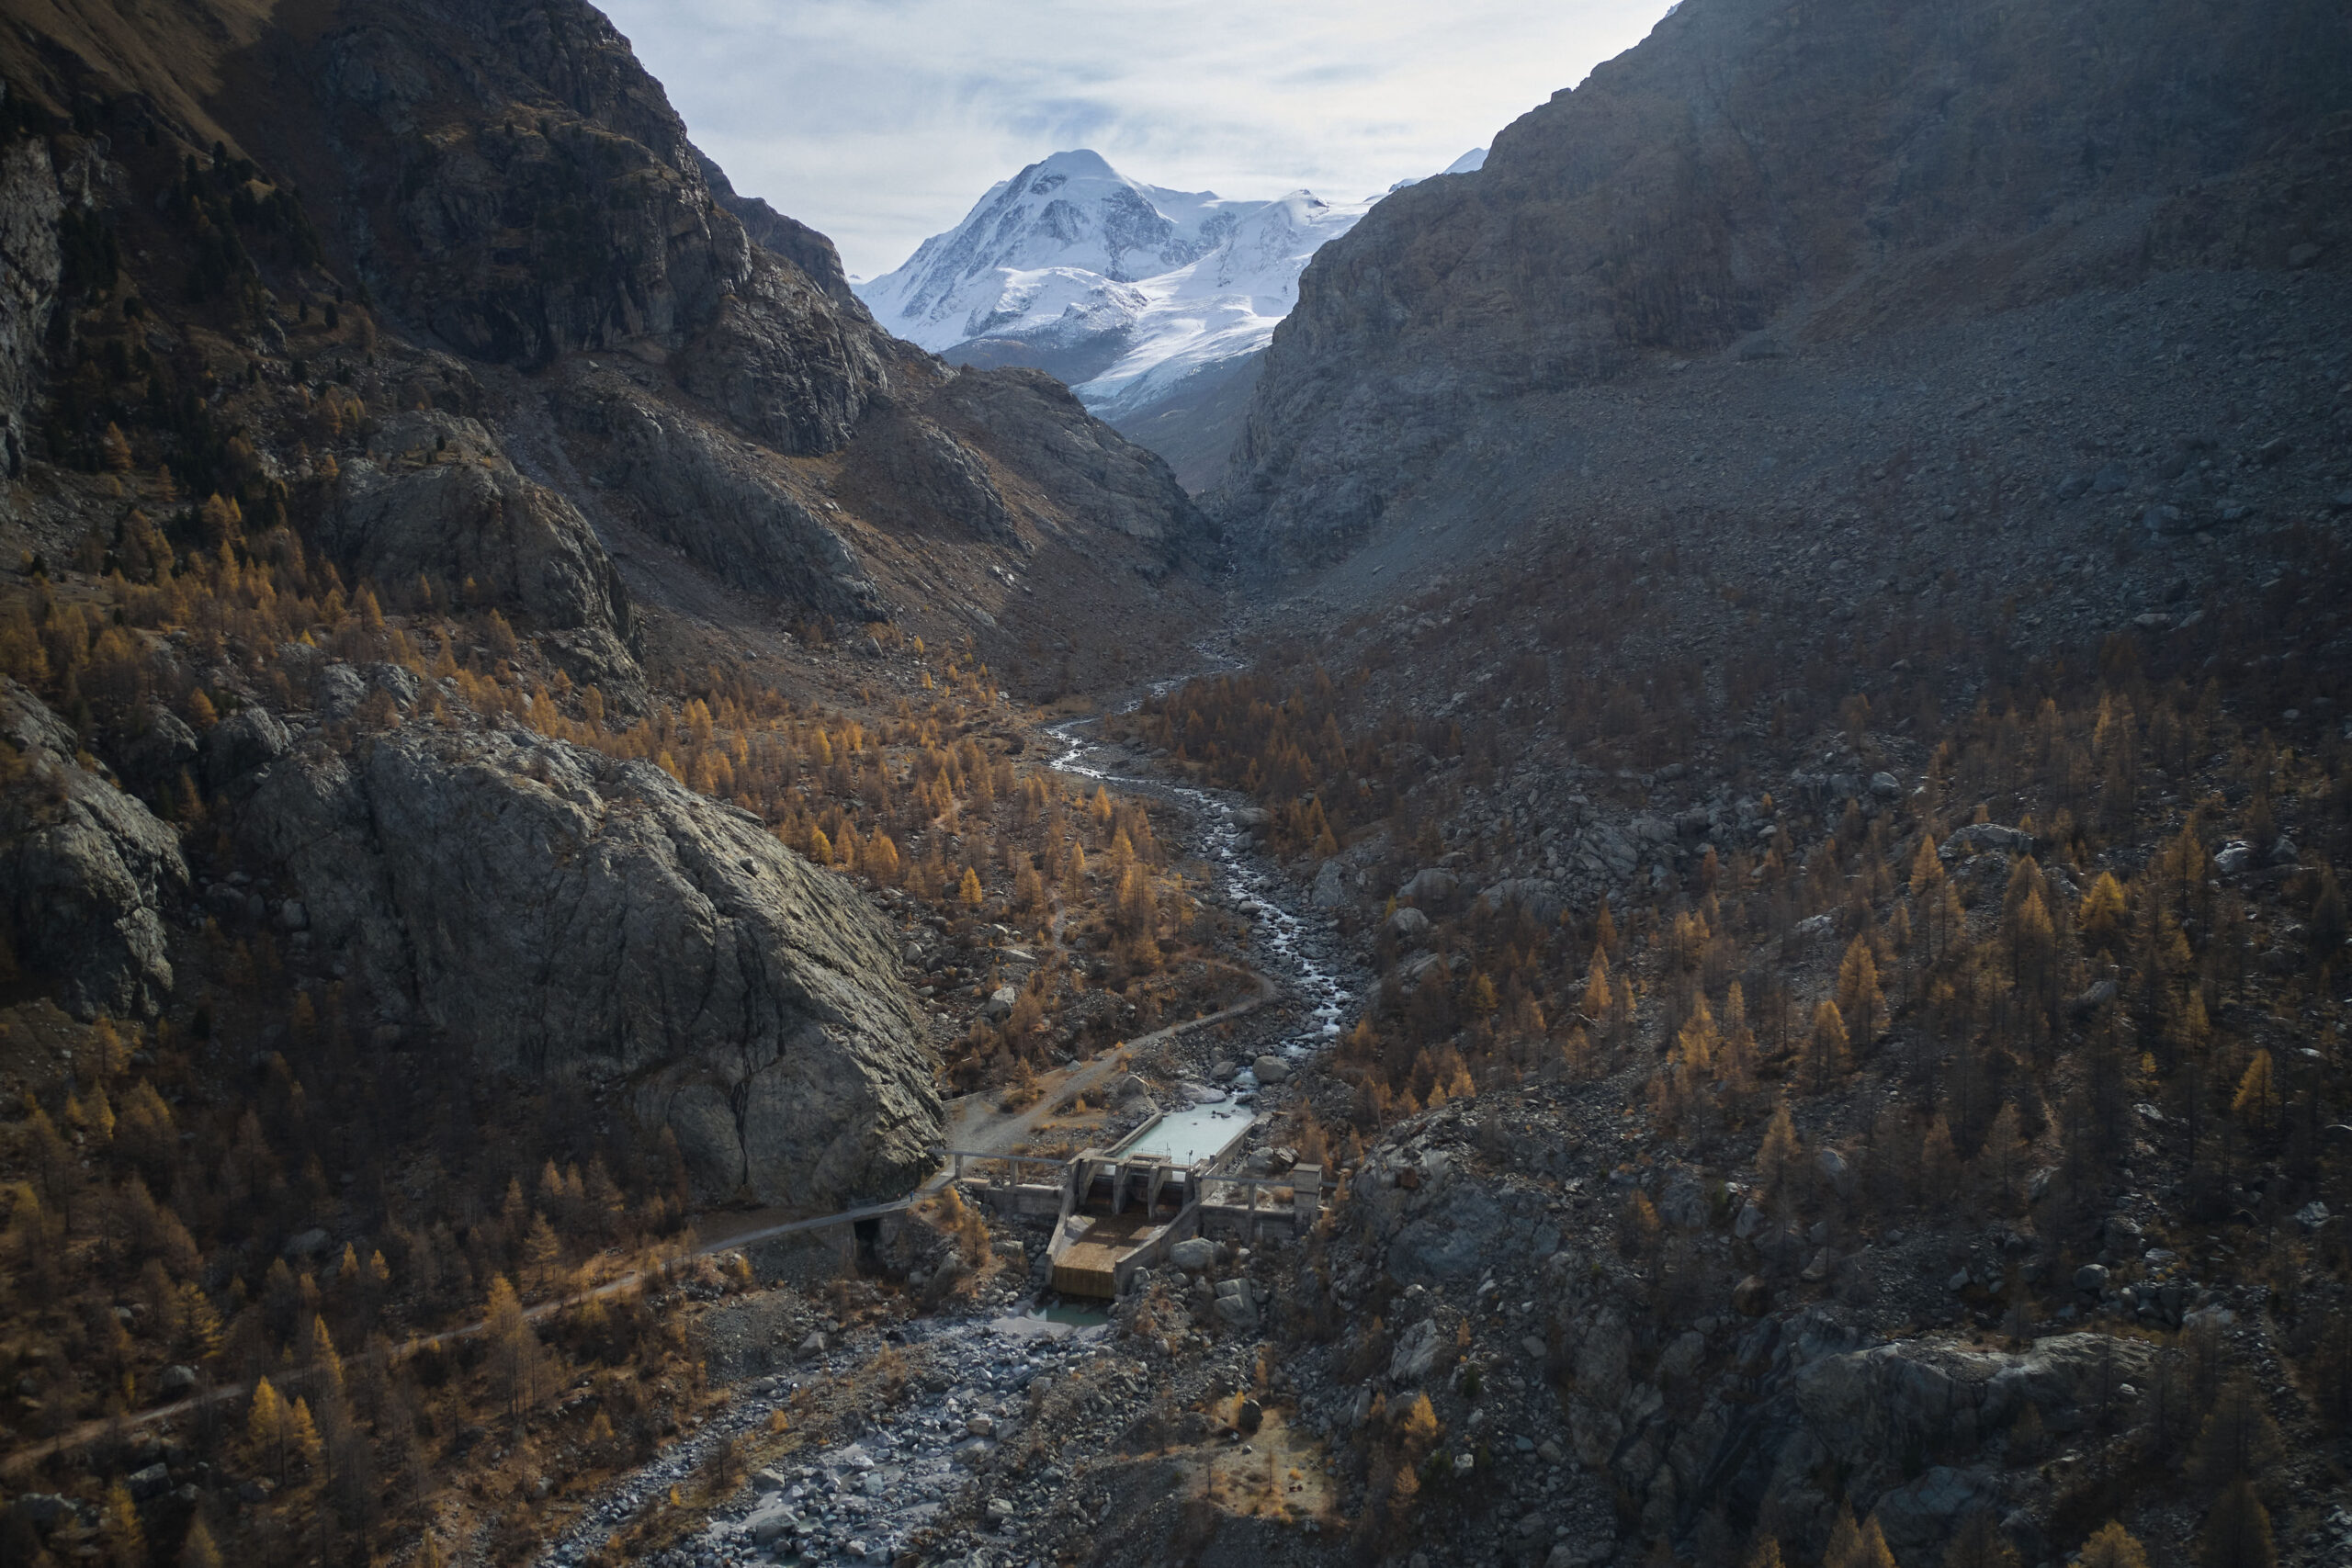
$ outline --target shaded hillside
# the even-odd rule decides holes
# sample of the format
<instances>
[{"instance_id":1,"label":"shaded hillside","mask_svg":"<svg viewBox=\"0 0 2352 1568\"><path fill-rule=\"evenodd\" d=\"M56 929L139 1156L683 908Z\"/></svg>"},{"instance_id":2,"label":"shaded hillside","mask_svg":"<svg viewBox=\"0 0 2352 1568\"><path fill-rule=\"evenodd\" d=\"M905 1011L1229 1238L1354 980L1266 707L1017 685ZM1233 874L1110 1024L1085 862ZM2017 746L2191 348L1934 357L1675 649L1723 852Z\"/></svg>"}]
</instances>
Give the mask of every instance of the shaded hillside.
<instances>
[{"instance_id":1,"label":"shaded hillside","mask_svg":"<svg viewBox=\"0 0 2352 1568\"><path fill-rule=\"evenodd\" d=\"M849 291L830 241L734 191L691 144L666 98L603 17L584 5L404 6L350 4L275 28L223 12L192 14L168 39L100 5L55 18L53 33L11 39L12 73L147 188L164 181L183 145L200 158L217 139L268 220L300 221L300 262L344 274L385 332L457 363L386 389L401 408L424 400L504 425L532 476L567 493L607 542L651 537L730 585L780 597L795 615L898 620L990 637L1008 582L1035 570L1084 588L1056 602L1121 604L1148 618L1158 593L1125 568L1159 575L1204 539L1204 525L1161 464L1051 398L1035 412L1095 454L1088 464L1039 463L1035 445L966 423L963 437L947 437L929 405L956 373L880 331ZM212 322L247 353L285 353L284 277L233 278L252 243L241 231L224 249ZM887 569L891 544L923 536L940 575L924 583ZM304 369L369 381L377 345L338 341L337 357ZM864 473L891 477L848 509L831 492ZM104 186L93 192L88 220L107 229L123 221ZM1028 383L1015 378L985 398L1018 404ZM1100 536L1089 521L1109 510L1127 525ZM487 384L493 367L527 378Z\"/></svg>"},{"instance_id":2,"label":"shaded hillside","mask_svg":"<svg viewBox=\"0 0 2352 1568\"><path fill-rule=\"evenodd\" d=\"M2344 227L2345 112L2352 101L2352 28L2340 7L2286 0L2262 6L2066 4L2024 15L1999 4L1927 7L1765 0L1691 0L1636 48L1505 130L1476 180L1430 182L1396 194L1308 267L1299 307L1277 333L1227 483L1226 514L1247 546L1320 557L1373 526L1439 455L1487 418L1497 401L1615 378L1646 362L1736 351L1753 358L2136 280L2165 267L2340 267L2352 247Z\"/></svg>"}]
</instances>

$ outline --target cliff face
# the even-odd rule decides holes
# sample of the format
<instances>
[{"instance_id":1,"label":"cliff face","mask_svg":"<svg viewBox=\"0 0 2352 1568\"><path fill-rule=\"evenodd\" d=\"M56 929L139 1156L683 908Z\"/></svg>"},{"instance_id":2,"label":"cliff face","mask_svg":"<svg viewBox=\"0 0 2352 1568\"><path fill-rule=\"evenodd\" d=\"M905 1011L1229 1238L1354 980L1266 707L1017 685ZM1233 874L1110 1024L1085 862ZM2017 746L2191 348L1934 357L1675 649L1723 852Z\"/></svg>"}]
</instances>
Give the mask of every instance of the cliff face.
<instances>
[{"instance_id":1,"label":"cliff face","mask_svg":"<svg viewBox=\"0 0 2352 1568\"><path fill-rule=\"evenodd\" d=\"M469 736L397 735L349 757L316 741L295 749L257 776L239 826L260 860L283 866L314 941L348 958L393 1017L472 1042L488 1065L528 1077L622 1086L642 1116L673 1128L700 1189L794 1203L840 1193L899 1191L924 1172L940 1108L925 1046L884 926L851 887L784 848L751 816L692 793L650 763L616 762L524 730Z\"/></svg>"},{"instance_id":2,"label":"cliff face","mask_svg":"<svg viewBox=\"0 0 2352 1568\"><path fill-rule=\"evenodd\" d=\"M70 1010L85 1018L102 1011L141 1018L153 1014L174 984L162 908L187 889L188 876L175 831L108 779L83 764L74 731L16 681L0 676L0 885L6 885L5 912L25 961L59 976L61 998Z\"/></svg>"},{"instance_id":3,"label":"cliff face","mask_svg":"<svg viewBox=\"0 0 2352 1568\"><path fill-rule=\"evenodd\" d=\"M27 138L0 152L0 471L11 476L20 473L28 450L26 411L39 381L42 343L55 299L61 260L57 237L62 200L46 143Z\"/></svg>"},{"instance_id":4,"label":"cliff face","mask_svg":"<svg viewBox=\"0 0 2352 1568\"><path fill-rule=\"evenodd\" d=\"M1306 558L1327 556L1374 525L1430 462L1506 400L1611 378L1645 362L1741 349L1753 357L2135 280L2154 268L2340 265L2346 254L2340 117L2352 103L2352 28L2340 7L2293 0L2252 6L2078 1L2025 11L1986 0L1940 6L1887 6L1841 0L1688 0L1642 44L1506 129L1479 175L1430 180L1393 195L1308 266L1298 307L1277 332L1219 503L1243 544Z\"/></svg>"},{"instance_id":5,"label":"cliff face","mask_svg":"<svg viewBox=\"0 0 2352 1568\"><path fill-rule=\"evenodd\" d=\"M626 355L627 375L605 374L583 400L579 367L565 375L561 422L591 472L617 468L639 521L729 581L837 617L888 618L899 600L828 506L824 475L784 462L716 481L710 446L747 435L763 456L903 467L901 410L929 400L956 373L880 330L849 288L833 245L820 234L737 192L691 142L665 96L605 17L584 5L476 6L343 5L334 28L311 42L275 34L254 50L243 71L311 85L300 111L282 106L247 137L333 200L334 223L361 271L401 312L466 356L530 371L595 351ZM1009 423L965 423L950 468L1031 477L1017 521L989 483L931 490L917 518L878 503L859 520L884 531L929 525L933 502L1003 548L1087 519L1149 491L1149 524L1118 530L1170 557L1204 543L1207 526L1174 484L1109 490L1051 455L1064 442L1098 446L1106 434L1071 401L1005 392ZM1148 470L1156 461L1139 451L1125 465Z\"/></svg>"}]
</instances>

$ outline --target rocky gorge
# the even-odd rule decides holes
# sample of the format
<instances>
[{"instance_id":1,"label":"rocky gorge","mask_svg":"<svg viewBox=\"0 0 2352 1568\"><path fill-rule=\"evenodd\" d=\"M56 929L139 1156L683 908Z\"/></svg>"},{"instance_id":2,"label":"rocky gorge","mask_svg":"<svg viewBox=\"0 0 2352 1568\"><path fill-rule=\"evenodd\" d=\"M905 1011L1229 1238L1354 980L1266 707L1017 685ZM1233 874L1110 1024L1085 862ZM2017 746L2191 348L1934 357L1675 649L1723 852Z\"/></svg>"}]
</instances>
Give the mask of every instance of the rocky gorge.
<instances>
[{"instance_id":1,"label":"rocky gorge","mask_svg":"<svg viewBox=\"0 0 2352 1568\"><path fill-rule=\"evenodd\" d=\"M1219 488L1200 500L1042 371L950 366L876 327L824 236L733 188L607 18L576 0L338 4L280 15L209 0L168 16L60 4L0 28L0 1324L7 1562L1193 1563L1901 1568L2317 1567L2352 1553L2348 1011L2352 328L2343 196L2352 33L2331 7L1689 0L1637 48L1508 128L1485 167L1396 190L1308 264ZM1296 1234L1189 1236L1108 1302L1054 1300L1050 1235L990 1158L1055 1162L1191 1107L1235 1118L1234 1170L1277 1190L1319 1173ZM940 1168L949 1137L980 1145L967 1182Z\"/></svg>"}]
</instances>

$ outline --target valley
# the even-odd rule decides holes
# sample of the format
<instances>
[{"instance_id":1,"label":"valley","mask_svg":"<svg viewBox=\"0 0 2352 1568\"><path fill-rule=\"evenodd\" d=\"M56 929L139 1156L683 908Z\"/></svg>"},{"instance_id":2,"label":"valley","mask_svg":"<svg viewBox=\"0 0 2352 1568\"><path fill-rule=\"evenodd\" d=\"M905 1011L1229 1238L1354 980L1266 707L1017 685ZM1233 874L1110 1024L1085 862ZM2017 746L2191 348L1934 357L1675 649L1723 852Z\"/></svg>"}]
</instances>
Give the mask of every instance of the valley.
<instances>
[{"instance_id":1,"label":"valley","mask_svg":"<svg viewBox=\"0 0 2352 1568\"><path fill-rule=\"evenodd\" d=\"M2321 1568L2352 1562L2352 21L2327 5L1887 8L1848 0L1695 0L1453 169L1345 209L1164 191L1068 152L1026 167L881 288L851 285L826 238L728 184L607 20L581 0L148 8L75 0L13 9L0 45L0 1562L164 1565L1379 1564L1383 1568Z\"/></svg>"}]
</instances>

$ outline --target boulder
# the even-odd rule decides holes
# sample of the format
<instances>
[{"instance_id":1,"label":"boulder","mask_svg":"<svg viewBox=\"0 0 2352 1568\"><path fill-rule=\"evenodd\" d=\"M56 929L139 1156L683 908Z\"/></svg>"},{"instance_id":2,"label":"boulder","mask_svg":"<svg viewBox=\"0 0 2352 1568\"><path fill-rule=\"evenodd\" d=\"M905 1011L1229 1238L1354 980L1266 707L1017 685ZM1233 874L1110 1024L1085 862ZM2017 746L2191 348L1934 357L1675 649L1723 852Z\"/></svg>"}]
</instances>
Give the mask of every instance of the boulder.
<instances>
[{"instance_id":1,"label":"boulder","mask_svg":"<svg viewBox=\"0 0 2352 1568\"><path fill-rule=\"evenodd\" d=\"M165 1399L178 1399L194 1391L198 1382L198 1375L193 1367L183 1364L175 1364L164 1368L158 1375L156 1385L158 1393Z\"/></svg>"},{"instance_id":2,"label":"boulder","mask_svg":"<svg viewBox=\"0 0 2352 1568\"><path fill-rule=\"evenodd\" d=\"M1388 1249L1387 1266L1390 1276L1402 1285L1474 1280L1492 1263L1493 1250L1506 1229L1506 1213L1489 1191L1463 1182L1448 1182L1442 1190L1430 1190L1426 1209L1399 1228Z\"/></svg>"},{"instance_id":3,"label":"boulder","mask_svg":"<svg viewBox=\"0 0 2352 1568\"><path fill-rule=\"evenodd\" d=\"M1440 867L1429 867L1418 872L1399 887L1397 897L1423 906L1441 905L1453 897L1459 890L1459 878L1453 871Z\"/></svg>"},{"instance_id":4,"label":"boulder","mask_svg":"<svg viewBox=\"0 0 2352 1568\"><path fill-rule=\"evenodd\" d=\"M410 724L346 758L313 739L281 760L237 814L243 847L294 885L316 942L356 968L389 1023L419 1022L471 1049L489 1067L542 1080L567 1078L624 1089L646 1122L672 1128L699 1190L814 1204L905 1190L927 1170L941 1116L930 1057L885 924L847 883L786 849L749 814L688 791L655 766L614 760L523 730L457 733Z\"/></svg>"},{"instance_id":5,"label":"boulder","mask_svg":"<svg viewBox=\"0 0 2352 1568\"><path fill-rule=\"evenodd\" d=\"M298 1262L318 1258L332 1250L332 1237L324 1228L311 1227L291 1235L283 1249L286 1257Z\"/></svg>"},{"instance_id":6,"label":"boulder","mask_svg":"<svg viewBox=\"0 0 2352 1568\"><path fill-rule=\"evenodd\" d=\"M1399 1387L1416 1386L1424 1382L1433 1371L1446 1342L1435 1318L1425 1318L1407 1328L1398 1337L1392 1351L1388 1372L1392 1383Z\"/></svg>"},{"instance_id":7,"label":"boulder","mask_svg":"<svg viewBox=\"0 0 2352 1568\"><path fill-rule=\"evenodd\" d=\"M1960 856L1996 850L2013 856L2032 853L2035 841L2032 835L2018 829L1987 822L1969 824L1953 831L1939 848L1939 858L1949 861Z\"/></svg>"},{"instance_id":8,"label":"boulder","mask_svg":"<svg viewBox=\"0 0 2352 1568\"><path fill-rule=\"evenodd\" d=\"M1712 1210L1705 1193L1696 1179L1684 1175L1669 1183L1658 1199L1657 1213L1666 1223L1682 1230L1705 1229L1712 1218Z\"/></svg>"},{"instance_id":9,"label":"boulder","mask_svg":"<svg viewBox=\"0 0 2352 1568\"><path fill-rule=\"evenodd\" d=\"M1540 926L1549 927L1557 921L1567 907L1566 897L1556 884L1539 876L1503 879L1487 888L1479 897L1491 908L1500 912L1515 906L1522 909Z\"/></svg>"},{"instance_id":10,"label":"boulder","mask_svg":"<svg viewBox=\"0 0 2352 1568\"><path fill-rule=\"evenodd\" d=\"M1175 1243L1170 1249L1168 1256L1170 1262L1179 1269L1190 1273L1197 1273L1214 1265L1216 1254L1216 1243L1204 1237L1193 1236Z\"/></svg>"},{"instance_id":11,"label":"boulder","mask_svg":"<svg viewBox=\"0 0 2352 1568\"><path fill-rule=\"evenodd\" d=\"M203 756L206 782L213 793L224 791L282 756L293 742L286 726L264 707L245 706L216 725L203 739Z\"/></svg>"},{"instance_id":12,"label":"boulder","mask_svg":"<svg viewBox=\"0 0 2352 1568\"><path fill-rule=\"evenodd\" d=\"M999 987L989 997L983 1007L984 1016L993 1021L1000 1021L1007 1018L1017 1003L1019 996L1018 988L1011 986Z\"/></svg>"},{"instance_id":13,"label":"boulder","mask_svg":"<svg viewBox=\"0 0 2352 1568\"><path fill-rule=\"evenodd\" d=\"M14 1517L35 1530L45 1534L74 1517L76 1512L73 1502L62 1495L28 1493L17 1495L10 1509Z\"/></svg>"},{"instance_id":14,"label":"boulder","mask_svg":"<svg viewBox=\"0 0 2352 1568\"><path fill-rule=\"evenodd\" d=\"M61 1003L78 1016L153 1016L175 984L163 914L167 904L186 896L189 878L175 832L138 800L82 763L75 733L26 687L0 676L0 750L12 748L26 772L0 795L0 911L17 957L28 968L57 977Z\"/></svg>"},{"instance_id":15,"label":"boulder","mask_svg":"<svg viewBox=\"0 0 2352 1568\"><path fill-rule=\"evenodd\" d=\"M1327 911L1339 909L1349 902L1348 884L1344 868L1337 859L1327 859L1322 863L1310 887L1309 901L1313 908Z\"/></svg>"},{"instance_id":16,"label":"boulder","mask_svg":"<svg viewBox=\"0 0 2352 1568\"><path fill-rule=\"evenodd\" d=\"M330 719L347 718L368 694L368 683L360 672L347 664L337 661L322 666L311 675L311 700L317 712Z\"/></svg>"},{"instance_id":17,"label":"boulder","mask_svg":"<svg viewBox=\"0 0 2352 1568\"><path fill-rule=\"evenodd\" d=\"M1744 1316L1758 1318L1770 1309L1771 1294L1770 1285L1759 1276L1751 1274L1743 1278L1734 1288L1731 1300L1734 1309Z\"/></svg>"},{"instance_id":18,"label":"boulder","mask_svg":"<svg viewBox=\"0 0 2352 1568\"><path fill-rule=\"evenodd\" d=\"M201 752L200 739L185 722L163 707L151 705L131 732L118 737L108 754L128 782L152 800L176 787L183 771L194 773Z\"/></svg>"},{"instance_id":19,"label":"boulder","mask_svg":"<svg viewBox=\"0 0 2352 1568\"><path fill-rule=\"evenodd\" d=\"M2078 1018L2091 1015L2114 999L2118 993L2118 984L2113 978L2104 978L2068 998L2066 1005L2069 1013Z\"/></svg>"},{"instance_id":20,"label":"boulder","mask_svg":"<svg viewBox=\"0 0 2352 1568\"><path fill-rule=\"evenodd\" d=\"M1400 906L1391 913L1386 922L1386 929L1404 947L1418 944L1426 937L1431 927L1430 918L1419 908L1409 906Z\"/></svg>"},{"instance_id":21,"label":"boulder","mask_svg":"<svg viewBox=\"0 0 2352 1568\"><path fill-rule=\"evenodd\" d=\"M1251 1070L1261 1082L1266 1084L1279 1084L1288 1079L1292 1074L1291 1066L1282 1056L1269 1054L1257 1056L1251 1064Z\"/></svg>"}]
</instances>

